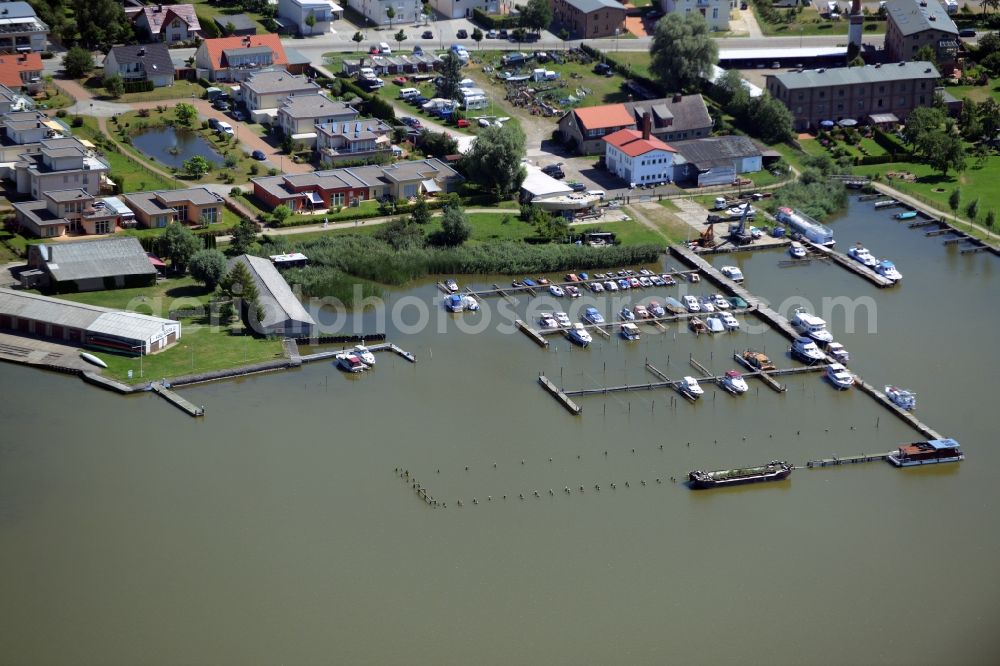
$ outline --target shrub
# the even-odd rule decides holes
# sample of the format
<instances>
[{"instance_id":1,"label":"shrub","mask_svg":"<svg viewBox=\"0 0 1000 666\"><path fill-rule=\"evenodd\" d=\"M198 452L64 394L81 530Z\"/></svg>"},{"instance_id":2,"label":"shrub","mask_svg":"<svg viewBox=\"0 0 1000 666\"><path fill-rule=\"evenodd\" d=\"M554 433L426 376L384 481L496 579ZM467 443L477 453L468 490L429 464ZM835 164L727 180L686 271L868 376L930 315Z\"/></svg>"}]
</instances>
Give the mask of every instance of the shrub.
<instances>
[{"instance_id":1,"label":"shrub","mask_svg":"<svg viewBox=\"0 0 1000 666\"><path fill-rule=\"evenodd\" d=\"M56 116L59 118L64 118L68 115L65 109L60 109L56 111Z\"/></svg>"},{"instance_id":2,"label":"shrub","mask_svg":"<svg viewBox=\"0 0 1000 666\"><path fill-rule=\"evenodd\" d=\"M84 121L83 117L79 116L74 116L71 121L71 127L76 128L82 127L84 125Z\"/></svg>"}]
</instances>

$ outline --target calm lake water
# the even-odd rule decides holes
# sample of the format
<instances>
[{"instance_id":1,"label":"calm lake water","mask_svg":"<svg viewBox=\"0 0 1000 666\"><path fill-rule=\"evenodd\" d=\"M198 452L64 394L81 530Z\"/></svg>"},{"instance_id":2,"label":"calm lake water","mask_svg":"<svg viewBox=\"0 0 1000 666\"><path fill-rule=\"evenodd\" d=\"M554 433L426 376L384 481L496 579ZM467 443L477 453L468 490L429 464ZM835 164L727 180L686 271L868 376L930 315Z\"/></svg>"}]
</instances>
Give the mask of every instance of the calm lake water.
<instances>
[{"instance_id":1,"label":"calm lake water","mask_svg":"<svg viewBox=\"0 0 1000 666\"><path fill-rule=\"evenodd\" d=\"M169 127L154 127L142 131L132 137L132 144L142 152L169 167L181 168L184 162L194 156L201 156L211 162L218 164L222 163L222 157L209 142L196 132L188 129Z\"/></svg>"},{"instance_id":2,"label":"calm lake water","mask_svg":"<svg viewBox=\"0 0 1000 666\"><path fill-rule=\"evenodd\" d=\"M871 298L876 307L875 333L861 316L848 333L842 308L828 317L831 331L851 350L851 367L874 384L899 383L919 393L918 415L937 430L962 441L966 462L902 472L882 463L795 472L788 482L697 493L669 480L696 469L888 450L918 436L859 391L836 392L818 376L789 376L785 395L756 386L739 400L710 389L698 404L672 404L670 392L638 392L580 399L584 415L571 417L535 384L539 371L570 388L647 380L646 359L674 378L689 373L689 353L718 372L731 367L734 348L761 346L785 368L784 341L774 333L696 338L683 329L647 335L636 345L598 338L587 351L557 339L544 351L519 333L461 333L448 315L445 329L403 333L387 323L389 339L419 356L416 365L382 354L374 371L355 380L320 362L292 371L184 389L183 395L208 408L205 419L192 419L150 394L123 399L72 378L1 364L3 436L0 440L0 622L4 628L0 660L7 663L413 664L747 664L996 664L1000 590L995 392L998 265L992 255L965 255L856 202L832 225L842 251L856 240L895 261L906 278L900 287L882 291L831 263L781 269L782 250L716 260L742 266L750 290L778 304L827 297ZM449 508L432 510L393 471L405 467ZM391 296L439 303L440 296L428 282Z\"/></svg>"}]
</instances>

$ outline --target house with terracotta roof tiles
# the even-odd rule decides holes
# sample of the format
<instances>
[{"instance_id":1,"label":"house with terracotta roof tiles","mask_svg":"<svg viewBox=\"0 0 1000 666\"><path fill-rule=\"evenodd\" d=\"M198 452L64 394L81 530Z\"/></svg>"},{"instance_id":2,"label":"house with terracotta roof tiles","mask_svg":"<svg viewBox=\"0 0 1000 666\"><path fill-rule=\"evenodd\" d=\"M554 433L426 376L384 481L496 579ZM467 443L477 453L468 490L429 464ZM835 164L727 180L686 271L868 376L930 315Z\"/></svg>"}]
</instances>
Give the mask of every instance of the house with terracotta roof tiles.
<instances>
[{"instance_id":1,"label":"house with terracotta roof tiles","mask_svg":"<svg viewBox=\"0 0 1000 666\"><path fill-rule=\"evenodd\" d=\"M26 89L30 92L35 92L41 88L43 64L40 53L34 52L25 52L16 54L0 55L0 83L13 90Z\"/></svg>"},{"instance_id":2,"label":"house with terracotta roof tiles","mask_svg":"<svg viewBox=\"0 0 1000 666\"><path fill-rule=\"evenodd\" d=\"M623 129L602 138L606 146L605 159L607 169L631 186L659 184L670 182L673 174L675 149L651 135L651 119L648 114L643 118L643 130Z\"/></svg>"},{"instance_id":3,"label":"house with terracotta roof tiles","mask_svg":"<svg viewBox=\"0 0 1000 666\"><path fill-rule=\"evenodd\" d=\"M134 15L134 24L140 31L148 34L151 41L158 41L170 44L190 40L202 36L202 29L193 5L189 4L166 5L158 4L144 7Z\"/></svg>"},{"instance_id":4,"label":"house with terracotta roof tiles","mask_svg":"<svg viewBox=\"0 0 1000 666\"><path fill-rule=\"evenodd\" d=\"M235 36L204 40L196 52L195 63L199 75L211 81L241 81L250 77L256 73L268 69L289 69L286 53L277 34Z\"/></svg>"}]
</instances>

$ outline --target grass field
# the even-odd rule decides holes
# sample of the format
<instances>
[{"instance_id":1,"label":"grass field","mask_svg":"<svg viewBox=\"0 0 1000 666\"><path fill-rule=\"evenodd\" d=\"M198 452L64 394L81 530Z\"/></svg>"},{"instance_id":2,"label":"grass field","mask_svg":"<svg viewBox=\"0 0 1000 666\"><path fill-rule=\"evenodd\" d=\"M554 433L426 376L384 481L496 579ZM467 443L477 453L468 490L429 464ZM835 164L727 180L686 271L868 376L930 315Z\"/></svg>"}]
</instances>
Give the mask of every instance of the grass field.
<instances>
[{"instance_id":1,"label":"grass field","mask_svg":"<svg viewBox=\"0 0 1000 666\"><path fill-rule=\"evenodd\" d=\"M1000 82L994 82L984 86L947 86L944 90L959 99L967 99L974 102L982 102L990 98L1000 102Z\"/></svg>"},{"instance_id":2,"label":"grass field","mask_svg":"<svg viewBox=\"0 0 1000 666\"><path fill-rule=\"evenodd\" d=\"M189 276L160 280L153 286L136 288L63 294L58 297L76 302L105 307L132 311L155 316L167 317L170 310L193 307L197 304L207 304L213 293Z\"/></svg>"},{"instance_id":3,"label":"grass field","mask_svg":"<svg viewBox=\"0 0 1000 666\"><path fill-rule=\"evenodd\" d=\"M80 82L98 99L114 101L120 103L132 103L182 99L187 98L201 98L206 90L199 84L183 80L176 80L173 85L155 88L151 91L145 92L126 93L117 98L111 97L103 86L101 75L96 75Z\"/></svg>"}]
</instances>

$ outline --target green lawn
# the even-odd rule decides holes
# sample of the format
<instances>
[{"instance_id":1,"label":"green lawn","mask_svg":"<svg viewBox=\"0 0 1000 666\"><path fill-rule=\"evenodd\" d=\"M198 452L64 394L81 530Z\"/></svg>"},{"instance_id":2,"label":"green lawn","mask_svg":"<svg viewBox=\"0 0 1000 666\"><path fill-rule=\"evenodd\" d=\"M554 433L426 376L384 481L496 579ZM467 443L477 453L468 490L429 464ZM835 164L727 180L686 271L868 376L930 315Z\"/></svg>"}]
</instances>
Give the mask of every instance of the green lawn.
<instances>
[{"instance_id":1,"label":"green lawn","mask_svg":"<svg viewBox=\"0 0 1000 666\"><path fill-rule=\"evenodd\" d=\"M225 327L220 330L185 319L182 323L182 337L175 345L159 353L142 357L141 364L143 377L150 380L211 371L272 360L284 356L281 340L257 338L251 336L231 335ZM103 374L112 378L128 381L128 371L133 370L132 382L140 382L140 359L112 354L94 353L109 365Z\"/></svg>"},{"instance_id":2,"label":"green lawn","mask_svg":"<svg viewBox=\"0 0 1000 666\"><path fill-rule=\"evenodd\" d=\"M832 21L821 17L818 11L813 7L806 7L788 23L771 23L766 21L756 6L757 2L770 2L770 0L754 0L754 12L763 33L767 36L807 36L841 34L847 34L849 24L847 20ZM778 9L778 14L782 17L786 16L790 10Z\"/></svg>"},{"instance_id":3,"label":"green lawn","mask_svg":"<svg viewBox=\"0 0 1000 666\"><path fill-rule=\"evenodd\" d=\"M122 193L162 189L176 189L179 185L176 180L166 178L148 169L135 157L126 153L109 150L102 150L98 149L102 157L111 166L111 175L121 187ZM79 138L87 139L93 141L104 140L104 135L99 130L96 119L91 117L83 117L85 125L71 129L73 134Z\"/></svg>"},{"instance_id":4,"label":"green lawn","mask_svg":"<svg viewBox=\"0 0 1000 666\"><path fill-rule=\"evenodd\" d=\"M647 78L652 78L650 72L651 58L649 52L616 52L607 54L609 58L623 65L628 66L635 75Z\"/></svg>"},{"instance_id":5,"label":"green lawn","mask_svg":"<svg viewBox=\"0 0 1000 666\"><path fill-rule=\"evenodd\" d=\"M944 90L957 98L962 99L967 99L974 102L982 102L992 97L995 101L1000 101L1000 83L995 82L984 86L974 86L970 85L962 86L946 86Z\"/></svg>"},{"instance_id":6,"label":"green lawn","mask_svg":"<svg viewBox=\"0 0 1000 666\"><path fill-rule=\"evenodd\" d=\"M50 83L45 85L43 92L39 97L33 99L39 109L60 109L65 108L74 104L75 100L53 84Z\"/></svg>"},{"instance_id":7,"label":"green lawn","mask_svg":"<svg viewBox=\"0 0 1000 666\"><path fill-rule=\"evenodd\" d=\"M227 7L219 7L208 0L192 0L199 21L203 26L208 23L214 24L214 18L237 14L247 14L254 22L258 26L257 34L265 34L269 32L261 21L261 17L258 13L244 11L237 6Z\"/></svg>"},{"instance_id":8,"label":"green lawn","mask_svg":"<svg viewBox=\"0 0 1000 666\"><path fill-rule=\"evenodd\" d=\"M132 311L156 316L167 317L170 310L193 306L193 299L202 304L208 303L213 293L188 275L159 281L154 286L134 288L62 294L58 298L98 306Z\"/></svg>"}]
</instances>

